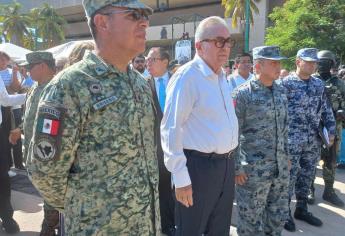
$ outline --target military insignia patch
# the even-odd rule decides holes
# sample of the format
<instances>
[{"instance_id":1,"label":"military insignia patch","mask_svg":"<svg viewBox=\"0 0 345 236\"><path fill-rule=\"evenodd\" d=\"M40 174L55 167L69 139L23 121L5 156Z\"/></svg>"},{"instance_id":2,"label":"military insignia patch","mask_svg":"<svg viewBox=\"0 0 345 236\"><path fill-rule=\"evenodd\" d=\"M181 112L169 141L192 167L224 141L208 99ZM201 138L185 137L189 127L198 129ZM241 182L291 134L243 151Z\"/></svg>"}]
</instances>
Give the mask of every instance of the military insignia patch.
<instances>
[{"instance_id":1,"label":"military insignia patch","mask_svg":"<svg viewBox=\"0 0 345 236\"><path fill-rule=\"evenodd\" d=\"M61 138L63 126L63 120L66 109L58 104L44 103L39 104L37 120L35 134L34 144L33 148L34 158L35 158L41 161L49 161L57 158L58 157L61 144Z\"/></svg>"},{"instance_id":2,"label":"military insignia patch","mask_svg":"<svg viewBox=\"0 0 345 236\"><path fill-rule=\"evenodd\" d=\"M90 85L89 88L90 92L93 94L97 94L101 93L102 89L101 85L98 83L94 83Z\"/></svg>"},{"instance_id":3,"label":"military insignia patch","mask_svg":"<svg viewBox=\"0 0 345 236\"><path fill-rule=\"evenodd\" d=\"M54 159L56 152L56 148L54 144L51 141L43 139L41 140L39 140L34 146L34 154L36 158L42 161L49 161Z\"/></svg>"}]
</instances>

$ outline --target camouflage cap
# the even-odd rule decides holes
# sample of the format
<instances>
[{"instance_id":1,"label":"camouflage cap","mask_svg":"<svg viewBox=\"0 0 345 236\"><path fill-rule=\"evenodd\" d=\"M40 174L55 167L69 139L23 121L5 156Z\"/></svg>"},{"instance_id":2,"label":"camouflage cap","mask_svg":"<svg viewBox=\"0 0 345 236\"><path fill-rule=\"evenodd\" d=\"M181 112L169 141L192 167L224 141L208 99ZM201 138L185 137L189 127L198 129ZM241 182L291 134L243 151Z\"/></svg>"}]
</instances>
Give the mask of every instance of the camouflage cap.
<instances>
[{"instance_id":1,"label":"camouflage cap","mask_svg":"<svg viewBox=\"0 0 345 236\"><path fill-rule=\"evenodd\" d=\"M30 64L35 64L45 62L55 61L51 52L41 51L36 51L34 52L33 52L26 54L26 62L20 64L20 66L26 66Z\"/></svg>"},{"instance_id":2,"label":"camouflage cap","mask_svg":"<svg viewBox=\"0 0 345 236\"><path fill-rule=\"evenodd\" d=\"M305 61L316 62L319 60L317 55L318 51L318 49L314 48L302 48L304 49L300 49L297 53L297 58L300 58Z\"/></svg>"},{"instance_id":3,"label":"camouflage cap","mask_svg":"<svg viewBox=\"0 0 345 236\"><path fill-rule=\"evenodd\" d=\"M261 47L257 47L253 48L253 60L260 59L279 60L286 59L286 57L281 56L280 53L280 48L277 46L259 46Z\"/></svg>"},{"instance_id":4,"label":"camouflage cap","mask_svg":"<svg viewBox=\"0 0 345 236\"><path fill-rule=\"evenodd\" d=\"M90 18L96 11L106 6L123 7L134 9L140 9L146 11L147 14L150 15L153 13L153 9L149 7L140 1L138 0L83 0L83 2L82 3L86 13L86 16Z\"/></svg>"}]
</instances>

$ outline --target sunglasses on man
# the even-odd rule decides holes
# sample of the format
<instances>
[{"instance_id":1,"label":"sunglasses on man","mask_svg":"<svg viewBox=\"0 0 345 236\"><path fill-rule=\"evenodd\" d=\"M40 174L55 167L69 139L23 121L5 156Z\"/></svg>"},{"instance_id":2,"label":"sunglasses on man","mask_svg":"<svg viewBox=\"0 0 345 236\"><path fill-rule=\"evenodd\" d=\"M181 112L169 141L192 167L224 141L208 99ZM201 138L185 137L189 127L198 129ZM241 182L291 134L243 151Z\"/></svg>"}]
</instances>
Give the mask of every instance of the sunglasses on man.
<instances>
[{"instance_id":1,"label":"sunglasses on man","mask_svg":"<svg viewBox=\"0 0 345 236\"><path fill-rule=\"evenodd\" d=\"M234 47L236 42L235 41L235 40L230 37L226 38L221 37L217 37L213 39L204 39L200 41L203 42L213 42L217 48L222 48L226 47L228 48L232 48Z\"/></svg>"},{"instance_id":2,"label":"sunglasses on man","mask_svg":"<svg viewBox=\"0 0 345 236\"><path fill-rule=\"evenodd\" d=\"M128 16L134 21L145 20L149 20L149 16L145 11L141 11L133 9L129 9L125 10L114 10L106 12L102 12L98 14L105 15L119 14L124 13L129 13Z\"/></svg>"}]
</instances>

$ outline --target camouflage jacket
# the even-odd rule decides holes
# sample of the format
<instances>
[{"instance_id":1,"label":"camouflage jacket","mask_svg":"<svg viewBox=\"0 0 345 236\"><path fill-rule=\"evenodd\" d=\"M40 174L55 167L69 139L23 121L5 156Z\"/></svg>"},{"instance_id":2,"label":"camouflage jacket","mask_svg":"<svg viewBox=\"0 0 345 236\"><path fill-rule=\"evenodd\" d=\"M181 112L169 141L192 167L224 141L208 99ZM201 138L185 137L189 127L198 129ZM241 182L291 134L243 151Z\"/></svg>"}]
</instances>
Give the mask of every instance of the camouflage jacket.
<instances>
[{"instance_id":1,"label":"camouflage jacket","mask_svg":"<svg viewBox=\"0 0 345 236\"><path fill-rule=\"evenodd\" d=\"M331 107L328 104L323 82L319 79L312 76L307 80L300 79L296 74L292 74L281 80L281 84L286 88L286 93L288 100L289 126L289 143L293 144L300 143L314 142L315 139L319 139L319 128L320 120L323 119L323 125L326 127L330 134L335 135L335 121Z\"/></svg>"},{"instance_id":2,"label":"camouflage jacket","mask_svg":"<svg viewBox=\"0 0 345 236\"><path fill-rule=\"evenodd\" d=\"M336 76L332 76L331 74L327 75L323 74L322 77L320 74L316 74L316 76L324 81L326 89L326 93L332 107L337 123L342 121L343 119L343 127L345 127L344 112L345 114L345 81L340 79ZM338 119L337 114L338 111L343 111L341 116L340 118L342 119Z\"/></svg>"},{"instance_id":3,"label":"camouflage jacket","mask_svg":"<svg viewBox=\"0 0 345 236\"><path fill-rule=\"evenodd\" d=\"M34 184L48 203L57 209L64 210L66 231L68 235L81 235L85 236L96 235L155 235L159 232L158 169L154 139L154 112L151 93L147 82L137 73L128 68L127 73L122 73L91 52L84 56L82 61L68 68L56 76L47 86L43 92L39 104L35 124L34 136L30 145L32 159L29 169Z\"/></svg>"},{"instance_id":4,"label":"camouflage jacket","mask_svg":"<svg viewBox=\"0 0 345 236\"><path fill-rule=\"evenodd\" d=\"M279 175L288 176L287 134L288 125L287 99L283 87L275 81L271 89L266 87L256 77L244 83L234 91L234 96L235 109L239 124L239 147L235 154L236 162L236 175L250 171L254 167L259 171L263 173L266 171L270 172L274 169L278 169Z\"/></svg>"},{"instance_id":5,"label":"camouflage jacket","mask_svg":"<svg viewBox=\"0 0 345 236\"><path fill-rule=\"evenodd\" d=\"M24 160L28 160L28 150L31 139L33 135L33 128L36 114L40 97L43 90L47 84L38 85L36 82L28 92L25 104L25 108L23 118L23 122L22 127L24 135L24 140L23 144L24 148Z\"/></svg>"}]
</instances>

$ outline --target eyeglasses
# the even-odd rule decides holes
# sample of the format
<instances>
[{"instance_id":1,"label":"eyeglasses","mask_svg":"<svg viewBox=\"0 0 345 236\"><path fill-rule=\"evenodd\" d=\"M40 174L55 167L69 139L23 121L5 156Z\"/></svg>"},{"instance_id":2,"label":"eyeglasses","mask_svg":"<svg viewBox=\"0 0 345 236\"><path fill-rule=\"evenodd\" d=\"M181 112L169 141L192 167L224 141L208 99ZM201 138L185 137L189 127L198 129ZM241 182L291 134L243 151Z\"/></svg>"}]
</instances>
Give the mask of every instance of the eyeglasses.
<instances>
[{"instance_id":1,"label":"eyeglasses","mask_svg":"<svg viewBox=\"0 0 345 236\"><path fill-rule=\"evenodd\" d=\"M137 59L139 60L134 60L135 63L145 63L145 59Z\"/></svg>"},{"instance_id":2,"label":"eyeglasses","mask_svg":"<svg viewBox=\"0 0 345 236\"><path fill-rule=\"evenodd\" d=\"M142 11L140 11L132 9L129 9L125 10L115 10L107 12L102 13L102 12L98 14L105 15L119 14L124 13L130 13L129 15L133 21L145 20L149 20L149 16L146 12Z\"/></svg>"},{"instance_id":3,"label":"eyeglasses","mask_svg":"<svg viewBox=\"0 0 345 236\"><path fill-rule=\"evenodd\" d=\"M159 60L162 60L162 58L146 58L146 60L148 63L155 62Z\"/></svg>"},{"instance_id":4,"label":"eyeglasses","mask_svg":"<svg viewBox=\"0 0 345 236\"><path fill-rule=\"evenodd\" d=\"M34 64L30 64L26 65L26 69L30 71L31 70L37 65L42 63L32 63Z\"/></svg>"},{"instance_id":5,"label":"eyeglasses","mask_svg":"<svg viewBox=\"0 0 345 236\"><path fill-rule=\"evenodd\" d=\"M205 39L200 41L203 42L214 42L215 46L218 48L224 48L225 45L228 48L232 48L234 47L236 42L235 41L235 40L230 37L226 38L221 37L217 37L214 39Z\"/></svg>"}]
</instances>

